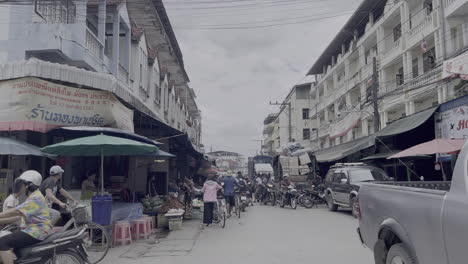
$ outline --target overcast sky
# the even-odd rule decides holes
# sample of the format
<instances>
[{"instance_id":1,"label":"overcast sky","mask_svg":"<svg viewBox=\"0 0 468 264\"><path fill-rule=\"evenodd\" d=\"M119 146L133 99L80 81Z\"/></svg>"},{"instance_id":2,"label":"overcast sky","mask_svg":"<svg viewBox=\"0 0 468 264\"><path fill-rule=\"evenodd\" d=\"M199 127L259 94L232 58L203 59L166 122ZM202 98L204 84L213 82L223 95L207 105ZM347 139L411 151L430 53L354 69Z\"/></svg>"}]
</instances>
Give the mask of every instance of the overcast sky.
<instances>
[{"instance_id":1,"label":"overcast sky","mask_svg":"<svg viewBox=\"0 0 468 264\"><path fill-rule=\"evenodd\" d=\"M167 10L182 50L186 69L191 80L191 85L196 91L198 104L202 111L203 133L203 143L207 152L212 149L238 152L249 157L260 149L260 143L253 140L262 139L263 119L270 113L278 111L278 107L269 106L269 101L282 101L291 87L300 82L315 61L343 25L361 0L170 0L164 0Z\"/></svg>"}]
</instances>

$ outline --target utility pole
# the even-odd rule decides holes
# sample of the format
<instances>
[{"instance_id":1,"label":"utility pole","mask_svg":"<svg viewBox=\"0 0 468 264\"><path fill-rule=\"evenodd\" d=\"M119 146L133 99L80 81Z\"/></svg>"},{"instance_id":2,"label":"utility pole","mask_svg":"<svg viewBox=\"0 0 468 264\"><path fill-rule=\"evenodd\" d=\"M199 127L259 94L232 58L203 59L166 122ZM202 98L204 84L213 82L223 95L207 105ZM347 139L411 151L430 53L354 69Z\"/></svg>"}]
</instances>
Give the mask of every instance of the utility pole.
<instances>
[{"instance_id":1,"label":"utility pole","mask_svg":"<svg viewBox=\"0 0 468 264\"><path fill-rule=\"evenodd\" d=\"M376 57L373 57L373 62L372 91L372 98L374 117L374 133L377 133L380 129L380 116L378 106L378 90L379 86L378 79L377 64Z\"/></svg>"},{"instance_id":2,"label":"utility pole","mask_svg":"<svg viewBox=\"0 0 468 264\"><path fill-rule=\"evenodd\" d=\"M271 103L273 102L268 103L271 105L288 106L288 120L289 118L288 125L288 132L289 142L292 142L292 107L291 102L285 103L280 103L276 101L277 102Z\"/></svg>"}]
</instances>

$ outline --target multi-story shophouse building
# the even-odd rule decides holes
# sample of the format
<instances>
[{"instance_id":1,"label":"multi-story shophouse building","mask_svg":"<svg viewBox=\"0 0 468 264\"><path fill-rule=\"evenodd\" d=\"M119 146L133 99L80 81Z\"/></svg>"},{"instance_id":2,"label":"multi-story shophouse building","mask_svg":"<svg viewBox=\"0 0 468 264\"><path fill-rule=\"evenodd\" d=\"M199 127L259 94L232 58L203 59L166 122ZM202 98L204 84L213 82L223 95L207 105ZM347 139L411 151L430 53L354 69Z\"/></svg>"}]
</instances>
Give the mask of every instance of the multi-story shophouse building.
<instances>
[{"instance_id":1,"label":"multi-story shophouse building","mask_svg":"<svg viewBox=\"0 0 468 264\"><path fill-rule=\"evenodd\" d=\"M468 0L416 0L412 1L390 0L364 0L355 12L311 68L308 74L316 76L317 83L311 90L310 117L317 121L318 133L311 133L311 141L316 142L320 150L356 140L375 133L375 128L382 129L392 122L433 107L464 94L456 83L442 80L443 62L465 50L468 44L467 18L468 14ZM380 123L375 127L373 101L377 101ZM378 93L373 97L373 89Z\"/></svg>"},{"instance_id":2,"label":"multi-story shophouse building","mask_svg":"<svg viewBox=\"0 0 468 264\"><path fill-rule=\"evenodd\" d=\"M201 157L201 118L194 91L189 85L189 78L184 67L183 57L163 4L161 0L120 1L116 0L38 0L34 1L0 1L0 89L2 93L0 127L3 136L13 137L40 146L55 143L69 138L70 133L60 133L60 128L72 126L105 127L120 129L121 133L138 134L163 143L160 148L177 156L173 159L156 163L153 158L136 158L106 159L106 178L113 176L128 176L129 183L136 191L145 192L146 180L155 175L161 184L163 193L169 179L186 176L195 170L195 159ZM61 160L66 171L64 184L73 187L79 186L86 169L94 167L94 161L89 159L71 158ZM45 173L53 161L43 158L17 157L5 166L16 171L33 168Z\"/></svg>"},{"instance_id":3,"label":"multi-story shophouse building","mask_svg":"<svg viewBox=\"0 0 468 264\"><path fill-rule=\"evenodd\" d=\"M268 115L265 119L263 123L264 127L263 129L262 152L261 154L272 156L276 155L276 151L279 147L279 119L277 118L278 114L279 113L273 113Z\"/></svg>"},{"instance_id":4,"label":"multi-story shophouse building","mask_svg":"<svg viewBox=\"0 0 468 264\"><path fill-rule=\"evenodd\" d=\"M300 84L295 85L290 91L286 97L281 103L276 103L279 105L280 109L276 116L270 114L264 121L264 151L270 151L277 154L287 148L289 143L298 143L303 147L307 147L311 145L312 134L316 133L316 122L311 117L313 102L310 97L311 87L315 87L313 81L308 80Z\"/></svg>"}]
</instances>

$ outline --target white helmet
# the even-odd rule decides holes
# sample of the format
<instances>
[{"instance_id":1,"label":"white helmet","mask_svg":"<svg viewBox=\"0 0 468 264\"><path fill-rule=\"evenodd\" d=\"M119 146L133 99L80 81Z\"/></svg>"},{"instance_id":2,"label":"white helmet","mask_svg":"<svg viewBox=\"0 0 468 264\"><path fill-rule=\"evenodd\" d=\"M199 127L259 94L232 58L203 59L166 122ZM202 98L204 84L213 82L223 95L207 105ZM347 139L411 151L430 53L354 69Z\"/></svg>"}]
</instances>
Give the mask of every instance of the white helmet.
<instances>
[{"instance_id":1,"label":"white helmet","mask_svg":"<svg viewBox=\"0 0 468 264\"><path fill-rule=\"evenodd\" d=\"M29 170L24 172L23 172L18 179L22 180L26 182L32 183L34 185L38 187L41 185L42 181L42 177L40 173L34 170Z\"/></svg>"},{"instance_id":2,"label":"white helmet","mask_svg":"<svg viewBox=\"0 0 468 264\"><path fill-rule=\"evenodd\" d=\"M288 178L290 176L288 174L284 174L283 177L284 178Z\"/></svg>"}]
</instances>

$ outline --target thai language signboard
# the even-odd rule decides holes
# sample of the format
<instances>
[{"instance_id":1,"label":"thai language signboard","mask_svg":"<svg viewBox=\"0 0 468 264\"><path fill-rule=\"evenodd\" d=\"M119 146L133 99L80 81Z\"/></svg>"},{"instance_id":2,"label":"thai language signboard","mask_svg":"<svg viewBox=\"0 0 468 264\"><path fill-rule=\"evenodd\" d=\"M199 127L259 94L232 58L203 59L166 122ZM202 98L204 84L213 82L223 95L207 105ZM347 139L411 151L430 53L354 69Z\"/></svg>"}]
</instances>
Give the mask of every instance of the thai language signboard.
<instances>
[{"instance_id":1,"label":"thai language signboard","mask_svg":"<svg viewBox=\"0 0 468 264\"><path fill-rule=\"evenodd\" d=\"M453 109L436 114L436 134L438 138L455 139L468 139L468 106L462 106Z\"/></svg>"},{"instance_id":2,"label":"thai language signboard","mask_svg":"<svg viewBox=\"0 0 468 264\"><path fill-rule=\"evenodd\" d=\"M78 126L113 127L128 131L133 132L134 128L133 123L133 111L124 106L112 93L105 91L75 88L57 84L40 79L31 77L27 77L3 82L0 83L0 130L28 130L42 132L46 132L57 127Z\"/></svg>"}]
</instances>

